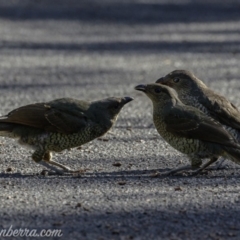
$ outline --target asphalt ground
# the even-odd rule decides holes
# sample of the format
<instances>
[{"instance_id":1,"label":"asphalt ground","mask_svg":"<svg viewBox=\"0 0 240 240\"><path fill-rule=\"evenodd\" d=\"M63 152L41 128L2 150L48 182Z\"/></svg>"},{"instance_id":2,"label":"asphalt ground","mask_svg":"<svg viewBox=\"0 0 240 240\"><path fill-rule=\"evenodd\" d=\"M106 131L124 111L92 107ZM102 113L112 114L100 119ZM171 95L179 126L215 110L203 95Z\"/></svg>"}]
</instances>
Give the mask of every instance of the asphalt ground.
<instances>
[{"instance_id":1,"label":"asphalt ground","mask_svg":"<svg viewBox=\"0 0 240 240\"><path fill-rule=\"evenodd\" d=\"M39 232L43 229L60 229L64 235L60 239L230 239L240 239L240 171L239 166L226 160L222 169L207 171L198 176L181 175L162 178L154 178L156 171L161 172L189 163L187 158L168 145L158 134L152 122L152 108L150 100L143 94L134 90L134 86L143 83L150 83L176 69L188 69L216 91L224 95L240 108L240 1L186 1L136 1L119 0L83 1L72 0L64 1L1 0L0 8L0 114L4 115L13 109L29 103L46 101L63 97L70 97L87 100L94 100L112 96L131 96L136 99L124 107L120 114L116 124L108 134L85 145L80 148L54 155L54 159L75 169L87 169L84 175L41 175L43 168L31 160L31 150L23 148L12 139L0 138L0 231L6 229L35 229ZM7 237L7 239L34 239L26 237Z\"/></svg>"}]
</instances>

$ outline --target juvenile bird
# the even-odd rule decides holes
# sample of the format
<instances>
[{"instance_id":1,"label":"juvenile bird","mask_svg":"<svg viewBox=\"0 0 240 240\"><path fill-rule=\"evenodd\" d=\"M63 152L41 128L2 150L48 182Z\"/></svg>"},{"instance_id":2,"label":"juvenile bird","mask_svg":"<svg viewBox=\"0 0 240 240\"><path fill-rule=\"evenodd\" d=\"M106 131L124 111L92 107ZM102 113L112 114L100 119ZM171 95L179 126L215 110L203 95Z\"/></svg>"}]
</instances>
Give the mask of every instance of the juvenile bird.
<instances>
[{"instance_id":1,"label":"juvenile bird","mask_svg":"<svg viewBox=\"0 0 240 240\"><path fill-rule=\"evenodd\" d=\"M192 166L186 166L172 170L168 173L170 174L180 171L192 169L197 169L196 173L205 168L217 160L219 156L227 157L240 165L240 146L232 136L223 128L221 124L194 107L183 104L178 97L176 91L170 87L159 84L149 84L145 85L138 85L134 89L144 92L151 100L153 104L153 120L156 128L159 133L172 147L185 154L189 157ZM211 160L201 167L203 157Z\"/></svg>"},{"instance_id":2,"label":"juvenile bird","mask_svg":"<svg viewBox=\"0 0 240 240\"><path fill-rule=\"evenodd\" d=\"M114 124L120 111L125 104L133 100L131 97L117 98L113 97L91 102L68 98L57 99L49 102L32 104L20 107L10 112L5 116L0 117L0 136L20 139L18 143L32 147L35 150L32 155L32 159L36 162L46 167L59 173L68 172L77 172L55 161L51 160L51 152L59 152L65 149L77 147L105 134ZM61 168L63 170L59 170L57 167Z\"/></svg>"},{"instance_id":3,"label":"juvenile bird","mask_svg":"<svg viewBox=\"0 0 240 240\"><path fill-rule=\"evenodd\" d=\"M209 88L199 79L190 72L185 70L176 70L157 80L156 83L164 84L176 90L179 98L184 104L192 106L197 108L218 121L224 125L224 128L228 130L239 143L240 141L240 112L234 104L229 101L223 96L219 95Z\"/></svg>"}]
</instances>

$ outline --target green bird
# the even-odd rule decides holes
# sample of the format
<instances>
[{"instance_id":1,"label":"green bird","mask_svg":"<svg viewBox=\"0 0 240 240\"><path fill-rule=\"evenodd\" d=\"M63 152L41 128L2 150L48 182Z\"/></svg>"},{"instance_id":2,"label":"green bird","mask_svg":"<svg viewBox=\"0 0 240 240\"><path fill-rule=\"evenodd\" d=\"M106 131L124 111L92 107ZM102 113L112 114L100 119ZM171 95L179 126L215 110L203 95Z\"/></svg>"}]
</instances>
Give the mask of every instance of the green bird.
<instances>
[{"instance_id":1,"label":"green bird","mask_svg":"<svg viewBox=\"0 0 240 240\"><path fill-rule=\"evenodd\" d=\"M194 107L183 104L177 95L176 91L170 87L154 83L156 84L139 85L135 87L136 90L144 92L151 100L153 104L153 120L156 128L159 133L172 147L185 154L190 158L191 166L186 166L178 168L167 173L169 174L173 174L180 171L194 169L198 169L193 173L197 173L199 172L217 160L219 156L226 157L238 164L240 164L240 146L228 131L225 130L221 124L201 111ZM208 162L201 167L203 158L211 158Z\"/></svg>"},{"instance_id":2,"label":"green bird","mask_svg":"<svg viewBox=\"0 0 240 240\"><path fill-rule=\"evenodd\" d=\"M59 152L63 150L80 146L97 138L105 134L114 124L120 111L124 105L133 100L131 97L116 98L113 97L91 102L68 98L57 99L49 102L32 104L20 107L10 112L5 116L0 117L0 136L18 139L19 143L23 145L29 146L35 150L32 155L32 159L36 162L46 167L59 173L68 172L77 172L57 162L53 161L51 152ZM58 166L61 170L57 168Z\"/></svg>"}]
</instances>

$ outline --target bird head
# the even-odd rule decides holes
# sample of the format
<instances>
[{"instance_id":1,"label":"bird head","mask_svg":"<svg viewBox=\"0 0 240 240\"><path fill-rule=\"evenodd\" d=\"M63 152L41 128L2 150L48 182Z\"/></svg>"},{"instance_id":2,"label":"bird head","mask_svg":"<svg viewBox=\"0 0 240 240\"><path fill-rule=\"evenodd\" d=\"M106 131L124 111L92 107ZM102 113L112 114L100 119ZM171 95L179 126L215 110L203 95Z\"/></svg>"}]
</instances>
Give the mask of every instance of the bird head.
<instances>
[{"instance_id":1,"label":"bird head","mask_svg":"<svg viewBox=\"0 0 240 240\"><path fill-rule=\"evenodd\" d=\"M175 89L179 96L181 98L187 95L191 95L196 93L196 91L200 91L202 88L206 88L206 85L200 80L194 76L191 72L184 70L176 70L168 74L164 77L159 78L159 79L155 82L161 84L166 85L174 89Z\"/></svg>"},{"instance_id":2,"label":"bird head","mask_svg":"<svg viewBox=\"0 0 240 240\"><path fill-rule=\"evenodd\" d=\"M133 98L131 97L115 98L117 97L112 97L108 98L103 100L102 99L103 105L107 110L108 111L110 112L113 116L118 114L121 110L123 106L133 100Z\"/></svg>"},{"instance_id":3,"label":"bird head","mask_svg":"<svg viewBox=\"0 0 240 240\"><path fill-rule=\"evenodd\" d=\"M155 104L158 105L159 107L163 106L162 107L168 103L173 104L180 101L175 90L167 86L162 85L154 83L152 84L148 84L144 85L142 84L135 87L136 90L144 92L152 101L155 106Z\"/></svg>"},{"instance_id":4,"label":"bird head","mask_svg":"<svg viewBox=\"0 0 240 240\"><path fill-rule=\"evenodd\" d=\"M99 121L103 121L107 125L111 125L116 121L117 117L123 106L133 100L133 98L131 97L115 98L117 97L110 97L105 99L104 99L93 102L92 107L94 107L95 111L98 116Z\"/></svg>"}]
</instances>

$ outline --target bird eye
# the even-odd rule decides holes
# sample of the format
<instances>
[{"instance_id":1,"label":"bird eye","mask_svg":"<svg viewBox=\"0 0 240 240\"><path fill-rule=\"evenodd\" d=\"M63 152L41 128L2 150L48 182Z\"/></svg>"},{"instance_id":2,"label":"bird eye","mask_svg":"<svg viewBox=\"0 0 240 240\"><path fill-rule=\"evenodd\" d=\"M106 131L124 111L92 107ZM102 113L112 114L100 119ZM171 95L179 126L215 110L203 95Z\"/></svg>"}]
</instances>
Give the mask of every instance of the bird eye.
<instances>
[{"instance_id":1,"label":"bird eye","mask_svg":"<svg viewBox=\"0 0 240 240\"><path fill-rule=\"evenodd\" d=\"M178 83L180 80L180 78L175 78L174 77L173 82Z\"/></svg>"},{"instance_id":2,"label":"bird eye","mask_svg":"<svg viewBox=\"0 0 240 240\"><path fill-rule=\"evenodd\" d=\"M156 88L154 89L155 93L160 93L161 91L161 89L160 88Z\"/></svg>"}]
</instances>

